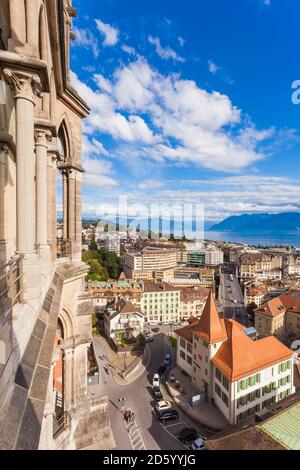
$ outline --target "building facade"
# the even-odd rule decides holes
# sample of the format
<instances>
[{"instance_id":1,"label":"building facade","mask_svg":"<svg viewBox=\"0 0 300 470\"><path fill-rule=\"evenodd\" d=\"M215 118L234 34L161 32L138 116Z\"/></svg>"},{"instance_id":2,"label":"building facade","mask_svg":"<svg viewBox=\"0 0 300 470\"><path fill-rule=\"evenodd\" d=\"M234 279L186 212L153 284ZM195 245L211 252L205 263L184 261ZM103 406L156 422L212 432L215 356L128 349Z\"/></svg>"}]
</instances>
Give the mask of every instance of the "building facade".
<instances>
[{"instance_id":1,"label":"building facade","mask_svg":"<svg viewBox=\"0 0 300 470\"><path fill-rule=\"evenodd\" d=\"M116 342L121 341L124 339L129 339L138 337L144 330L144 316L136 305L129 301L122 299L117 300L108 305L105 311L104 318L104 327L105 335Z\"/></svg>"},{"instance_id":2,"label":"building facade","mask_svg":"<svg viewBox=\"0 0 300 470\"><path fill-rule=\"evenodd\" d=\"M150 322L164 323L175 322L179 322L180 318L180 289L163 282L144 281L143 286L143 293L141 301L141 310L145 317L145 321Z\"/></svg>"},{"instance_id":3,"label":"building facade","mask_svg":"<svg viewBox=\"0 0 300 470\"><path fill-rule=\"evenodd\" d=\"M291 335L297 338L300 338L300 290L296 289L290 289L290 290L282 294L278 297L272 299L255 310L255 327L259 336L264 337L274 335L280 338Z\"/></svg>"},{"instance_id":4,"label":"building facade","mask_svg":"<svg viewBox=\"0 0 300 470\"><path fill-rule=\"evenodd\" d=\"M73 87L70 78L70 41L74 36L72 22L77 13L70 0L2 0L0 10L1 37L0 54L0 94L4 99L0 107L0 342L3 353L0 366L0 449L70 449L112 447L106 397L89 398L87 385L88 357L91 341L91 305L78 299L87 270L81 259L81 190L83 169L81 162L82 119L88 115L89 109ZM57 177L61 178L63 190L63 236L57 248L56 230L57 226L56 193Z\"/></svg>"},{"instance_id":5,"label":"building facade","mask_svg":"<svg viewBox=\"0 0 300 470\"><path fill-rule=\"evenodd\" d=\"M234 320L220 319L216 307L212 293L210 293L200 320L195 319L187 326L175 331L178 337L176 357L177 365L191 377L191 381L206 399L213 402L231 424L237 423L294 393L293 358L293 352L274 337L270 337L255 341L247 336L245 327Z\"/></svg>"}]
</instances>

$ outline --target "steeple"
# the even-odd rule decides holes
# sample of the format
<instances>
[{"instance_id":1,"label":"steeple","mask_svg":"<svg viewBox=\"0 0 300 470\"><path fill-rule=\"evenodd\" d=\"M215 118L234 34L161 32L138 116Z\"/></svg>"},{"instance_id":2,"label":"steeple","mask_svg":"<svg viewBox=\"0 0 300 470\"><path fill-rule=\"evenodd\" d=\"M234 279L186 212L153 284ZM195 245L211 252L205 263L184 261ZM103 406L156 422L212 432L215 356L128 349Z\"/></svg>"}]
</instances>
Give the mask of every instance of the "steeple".
<instances>
[{"instance_id":1,"label":"steeple","mask_svg":"<svg viewBox=\"0 0 300 470\"><path fill-rule=\"evenodd\" d=\"M194 329L194 333L210 344L213 344L220 341L226 341L227 337L226 333L223 328L219 317L215 301L213 294L211 289L207 300L201 317L197 325L195 325Z\"/></svg>"}]
</instances>

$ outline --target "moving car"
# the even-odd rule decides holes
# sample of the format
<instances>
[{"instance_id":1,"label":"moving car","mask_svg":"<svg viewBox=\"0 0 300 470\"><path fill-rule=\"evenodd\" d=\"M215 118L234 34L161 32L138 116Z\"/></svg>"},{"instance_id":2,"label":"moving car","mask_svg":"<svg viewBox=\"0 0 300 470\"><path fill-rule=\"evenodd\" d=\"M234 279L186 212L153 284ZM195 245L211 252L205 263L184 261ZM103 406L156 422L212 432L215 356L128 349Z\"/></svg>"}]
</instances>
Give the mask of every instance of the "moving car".
<instances>
[{"instance_id":1,"label":"moving car","mask_svg":"<svg viewBox=\"0 0 300 470\"><path fill-rule=\"evenodd\" d=\"M164 359L164 365L169 366L171 364L172 360L171 355L169 354L167 354Z\"/></svg>"},{"instance_id":2,"label":"moving car","mask_svg":"<svg viewBox=\"0 0 300 470\"><path fill-rule=\"evenodd\" d=\"M198 434L196 430L192 428L185 428L179 433L178 438L184 445L188 446L192 444L198 437Z\"/></svg>"},{"instance_id":3,"label":"moving car","mask_svg":"<svg viewBox=\"0 0 300 470\"><path fill-rule=\"evenodd\" d=\"M153 379L152 383L153 387L160 387L160 377L158 373L155 373Z\"/></svg>"},{"instance_id":4,"label":"moving car","mask_svg":"<svg viewBox=\"0 0 300 470\"><path fill-rule=\"evenodd\" d=\"M169 410L172 408L171 403L165 400L160 400L162 401L157 402L156 407L157 412Z\"/></svg>"},{"instance_id":5,"label":"moving car","mask_svg":"<svg viewBox=\"0 0 300 470\"><path fill-rule=\"evenodd\" d=\"M166 370L166 366L165 364L161 364L157 370L157 374L160 376L163 375Z\"/></svg>"},{"instance_id":6,"label":"moving car","mask_svg":"<svg viewBox=\"0 0 300 470\"><path fill-rule=\"evenodd\" d=\"M179 413L174 409L169 409L171 410L161 411L157 411L156 409L156 415L159 421L166 422L164 421L173 420L178 420L179 418Z\"/></svg>"},{"instance_id":7,"label":"moving car","mask_svg":"<svg viewBox=\"0 0 300 470\"><path fill-rule=\"evenodd\" d=\"M163 401L163 396L159 387L153 387L153 388L152 392L154 397L157 403L158 402Z\"/></svg>"},{"instance_id":8,"label":"moving car","mask_svg":"<svg viewBox=\"0 0 300 470\"><path fill-rule=\"evenodd\" d=\"M193 442L191 446L191 450L207 450L207 448L205 446L205 442L207 438L202 436L200 436Z\"/></svg>"}]
</instances>

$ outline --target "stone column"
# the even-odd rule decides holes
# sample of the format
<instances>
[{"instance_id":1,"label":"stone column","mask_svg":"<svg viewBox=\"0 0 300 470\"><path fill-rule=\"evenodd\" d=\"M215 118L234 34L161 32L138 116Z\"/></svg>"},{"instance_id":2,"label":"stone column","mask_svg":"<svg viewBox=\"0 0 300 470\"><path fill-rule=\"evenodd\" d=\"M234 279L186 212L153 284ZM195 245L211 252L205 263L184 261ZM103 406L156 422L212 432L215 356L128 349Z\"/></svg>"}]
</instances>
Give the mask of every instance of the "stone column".
<instances>
[{"instance_id":1,"label":"stone column","mask_svg":"<svg viewBox=\"0 0 300 470\"><path fill-rule=\"evenodd\" d=\"M50 258L50 248L48 244L47 227L47 214L48 210L47 203L47 189L48 185L47 170L47 154L48 144L51 139L51 132L45 129L40 128L36 128L35 133L36 157L36 236L36 240L39 247L39 251L41 259L42 275L47 276L51 273Z\"/></svg>"},{"instance_id":2,"label":"stone column","mask_svg":"<svg viewBox=\"0 0 300 470\"><path fill-rule=\"evenodd\" d=\"M69 193L68 186L69 188L68 179L68 172L64 171L62 172L63 190L63 237L66 241L69 237L69 215L68 217L69 211Z\"/></svg>"},{"instance_id":3,"label":"stone column","mask_svg":"<svg viewBox=\"0 0 300 470\"><path fill-rule=\"evenodd\" d=\"M8 145L0 143L0 265L3 264L7 261L6 250L7 245L6 232L6 225L7 221L5 220L7 216L6 211L6 196L7 174L7 161L9 152Z\"/></svg>"},{"instance_id":4,"label":"stone column","mask_svg":"<svg viewBox=\"0 0 300 470\"><path fill-rule=\"evenodd\" d=\"M18 71L7 68L3 70L3 75L11 87L14 92L16 101L16 163L17 173L16 182L17 186L16 190L17 196L17 252L25 255L24 264L24 300L30 300L37 299L40 295L40 271L39 262L35 247L35 183L34 179L35 175L34 152L34 118L35 96L41 96L41 81L39 76L28 72Z\"/></svg>"},{"instance_id":5,"label":"stone column","mask_svg":"<svg viewBox=\"0 0 300 470\"><path fill-rule=\"evenodd\" d=\"M57 152L48 149L47 168L48 178L48 189L47 187L48 197L47 207L48 221L47 223L48 227L48 232L47 236L51 251L51 257L53 263L56 259L56 255L57 223L57 212L56 201L57 179L57 166L56 162L57 158Z\"/></svg>"}]
</instances>

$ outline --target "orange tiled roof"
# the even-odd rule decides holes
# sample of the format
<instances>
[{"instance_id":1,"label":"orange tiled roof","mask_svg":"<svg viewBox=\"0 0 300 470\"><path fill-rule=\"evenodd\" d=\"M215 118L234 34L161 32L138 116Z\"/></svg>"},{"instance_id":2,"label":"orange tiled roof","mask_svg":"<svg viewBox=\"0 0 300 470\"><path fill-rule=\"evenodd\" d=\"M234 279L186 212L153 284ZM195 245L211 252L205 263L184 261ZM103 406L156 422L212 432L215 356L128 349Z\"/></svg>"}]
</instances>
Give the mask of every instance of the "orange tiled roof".
<instances>
[{"instance_id":1,"label":"orange tiled roof","mask_svg":"<svg viewBox=\"0 0 300 470\"><path fill-rule=\"evenodd\" d=\"M200 319L193 322L189 325L176 331L176 334L183 337L189 341L192 342L193 333L200 337L207 342L211 344L221 341L225 341L227 337L226 333L218 314L215 301L211 290Z\"/></svg>"},{"instance_id":2,"label":"orange tiled roof","mask_svg":"<svg viewBox=\"0 0 300 470\"><path fill-rule=\"evenodd\" d=\"M275 298L271 300L254 311L269 316L274 317L278 316L287 311L293 311L300 314L300 290L294 289L290 289L290 290Z\"/></svg>"},{"instance_id":3,"label":"orange tiled roof","mask_svg":"<svg viewBox=\"0 0 300 470\"><path fill-rule=\"evenodd\" d=\"M231 382L238 380L255 373L269 366L288 359L292 357L293 352L273 336L254 341L247 336L244 332L245 327L234 320L229 320L225 319L224 322L228 339L221 346L219 350L214 357L212 361L224 374Z\"/></svg>"},{"instance_id":4,"label":"orange tiled roof","mask_svg":"<svg viewBox=\"0 0 300 470\"><path fill-rule=\"evenodd\" d=\"M211 290L207 300L200 319L194 329L195 334L200 337L206 341L210 344L213 344L217 342L226 340L227 338L226 333L223 328L218 314L215 302L212 291Z\"/></svg>"}]
</instances>

